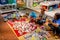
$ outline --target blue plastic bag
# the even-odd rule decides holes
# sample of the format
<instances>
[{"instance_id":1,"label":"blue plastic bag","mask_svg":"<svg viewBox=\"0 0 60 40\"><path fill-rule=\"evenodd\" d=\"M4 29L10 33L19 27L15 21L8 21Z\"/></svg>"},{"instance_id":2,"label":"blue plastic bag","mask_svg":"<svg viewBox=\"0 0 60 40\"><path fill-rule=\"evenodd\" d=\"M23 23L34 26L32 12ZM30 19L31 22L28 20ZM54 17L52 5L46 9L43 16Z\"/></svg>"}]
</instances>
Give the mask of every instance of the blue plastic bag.
<instances>
[{"instance_id":1,"label":"blue plastic bag","mask_svg":"<svg viewBox=\"0 0 60 40\"><path fill-rule=\"evenodd\" d=\"M38 17L37 16L36 12L32 11L29 15L30 17L34 18Z\"/></svg>"}]
</instances>

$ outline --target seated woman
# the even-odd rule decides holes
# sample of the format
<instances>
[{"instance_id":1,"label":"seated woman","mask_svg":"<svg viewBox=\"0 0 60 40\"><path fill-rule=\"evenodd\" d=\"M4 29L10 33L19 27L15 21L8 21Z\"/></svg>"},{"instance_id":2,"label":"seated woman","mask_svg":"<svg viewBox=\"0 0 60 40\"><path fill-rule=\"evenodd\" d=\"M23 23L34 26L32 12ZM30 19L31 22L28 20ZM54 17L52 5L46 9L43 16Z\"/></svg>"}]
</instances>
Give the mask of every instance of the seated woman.
<instances>
[{"instance_id":1,"label":"seated woman","mask_svg":"<svg viewBox=\"0 0 60 40\"><path fill-rule=\"evenodd\" d=\"M48 24L53 31L53 33L58 34L60 34L60 13L56 13L53 20L51 21L52 20L48 20L49 24Z\"/></svg>"},{"instance_id":2,"label":"seated woman","mask_svg":"<svg viewBox=\"0 0 60 40\"><path fill-rule=\"evenodd\" d=\"M46 20L47 16L45 13L45 11L42 7L41 12L39 16L42 16L42 19L45 20Z\"/></svg>"}]
</instances>

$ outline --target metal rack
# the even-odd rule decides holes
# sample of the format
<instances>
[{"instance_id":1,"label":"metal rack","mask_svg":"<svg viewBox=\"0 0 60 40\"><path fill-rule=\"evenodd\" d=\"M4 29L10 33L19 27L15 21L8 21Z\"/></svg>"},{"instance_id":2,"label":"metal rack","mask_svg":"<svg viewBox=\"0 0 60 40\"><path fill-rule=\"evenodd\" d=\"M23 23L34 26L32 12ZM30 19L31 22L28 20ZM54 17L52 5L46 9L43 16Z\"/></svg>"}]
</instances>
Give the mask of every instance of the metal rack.
<instances>
[{"instance_id":1,"label":"metal rack","mask_svg":"<svg viewBox=\"0 0 60 40\"><path fill-rule=\"evenodd\" d=\"M0 5L0 14L7 13L7 12L11 12L16 11L14 12L18 11L16 9L16 4L6 4L4 5Z\"/></svg>"},{"instance_id":2,"label":"metal rack","mask_svg":"<svg viewBox=\"0 0 60 40\"><path fill-rule=\"evenodd\" d=\"M16 4L6 4L4 5L0 5L0 13L1 17L5 20L3 21L8 21L4 18L5 14L9 15L7 14L11 13L9 14L13 13L17 13L18 11L16 7L17 7ZM3 14L4 16L2 16Z\"/></svg>"}]
</instances>

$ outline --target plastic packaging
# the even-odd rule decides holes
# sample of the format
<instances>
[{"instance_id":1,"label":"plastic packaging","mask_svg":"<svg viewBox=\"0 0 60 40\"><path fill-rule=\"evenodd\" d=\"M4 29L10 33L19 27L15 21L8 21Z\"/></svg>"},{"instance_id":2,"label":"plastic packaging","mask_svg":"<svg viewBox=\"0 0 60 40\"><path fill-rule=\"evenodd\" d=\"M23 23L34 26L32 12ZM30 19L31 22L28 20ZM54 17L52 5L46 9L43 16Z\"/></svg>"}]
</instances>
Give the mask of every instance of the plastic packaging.
<instances>
[{"instance_id":1,"label":"plastic packaging","mask_svg":"<svg viewBox=\"0 0 60 40\"><path fill-rule=\"evenodd\" d=\"M8 0L8 4L11 4L15 1L12 0Z\"/></svg>"},{"instance_id":2,"label":"plastic packaging","mask_svg":"<svg viewBox=\"0 0 60 40\"><path fill-rule=\"evenodd\" d=\"M58 8L58 4L56 4L52 6L54 7L52 8L57 9Z\"/></svg>"},{"instance_id":3,"label":"plastic packaging","mask_svg":"<svg viewBox=\"0 0 60 40\"><path fill-rule=\"evenodd\" d=\"M45 37L43 37L42 40L47 40L47 38Z\"/></svg>"},{"instance_id":4,"label":"plastic packaging","mask_svg":"<svg viewBox=\"0 0 60 40\"><path fill-rule=\"evenodd\" d=\"M51 5L49 8L49 11L52 11L53 9L53 7Z\"/></svg>"},{"instance_id":5,"label":"plastic packaging","mask_svg":"<svg viewBox=\"0 0 60 40\"><path fill-rule=\"evenodd\" d=\"M2 4L3 5L8 3L8 1L6 0L0 0L0 4Z\"/></svg>"},{"instance_id":6,"label":"plastic packaging","mask_svg":"<svg viewBox=\"0 0 60 40\"><path fill-rule=\"evenodd\" d=\"M13 0L13 4L16 4L16 0Z\"/></svg>"}]
</instances>

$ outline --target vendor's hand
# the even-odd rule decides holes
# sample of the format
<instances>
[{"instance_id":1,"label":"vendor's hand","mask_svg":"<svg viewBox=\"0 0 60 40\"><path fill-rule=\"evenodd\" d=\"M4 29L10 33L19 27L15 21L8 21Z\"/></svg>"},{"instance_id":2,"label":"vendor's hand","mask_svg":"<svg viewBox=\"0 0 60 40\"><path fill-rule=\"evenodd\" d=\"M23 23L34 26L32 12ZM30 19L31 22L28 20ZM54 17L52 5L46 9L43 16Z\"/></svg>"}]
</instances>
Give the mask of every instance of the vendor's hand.
<instances>
[{"instance_id":1,"label":"vendor's hand","mask_svg":"<svg viewBox=\"0 0 60 40\"><path fill-rule=\"evenodd\" d=\"M47 17L46 22L49 22L49 19Z\"/></svg>"},{"instance_id":2,"label":"vendor's hand","mask_svg":"<svg viewBox=\"0 0 60 40\"><path fill-rule=\"evenodd\" d=\"M51 24L52 24L52 21L50 20L47 21Z\"/></svg>"},{"instance_id":3,"label":"vendor's hand","mask_svg":"<svg viewBox=\"0 0 60 40\"><path fill-rule=\"evenodd\" d=\"M48 25L50 23L47 22L45 23L44 24L44 25Z\"/></svg>"},{"instance_id":4,"label":"vendor's hand","mask_svg":"<svg viewBox=\"0 0 60 40\"><path fill-rule=\"evenodd\" d=\"M47 30L51 30L51 29L48 24L50 23L48 22L47 21L44 25L46 29Z\"/></svg>"}]
</instances>

